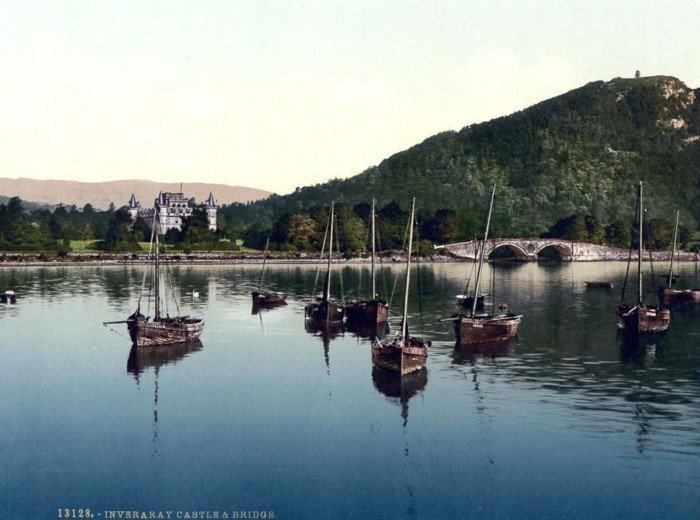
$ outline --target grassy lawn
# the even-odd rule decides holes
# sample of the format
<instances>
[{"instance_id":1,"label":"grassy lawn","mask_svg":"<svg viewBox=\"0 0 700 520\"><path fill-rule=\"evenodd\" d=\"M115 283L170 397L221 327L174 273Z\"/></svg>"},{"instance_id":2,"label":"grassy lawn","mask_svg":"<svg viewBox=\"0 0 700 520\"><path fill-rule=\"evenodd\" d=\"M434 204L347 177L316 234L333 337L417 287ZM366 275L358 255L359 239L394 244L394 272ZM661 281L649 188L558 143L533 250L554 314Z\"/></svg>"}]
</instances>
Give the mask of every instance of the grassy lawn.
<instances>
[{"instance_id":1,"label":"grassy lawn","mask_svg":"<svg viewBox=\"0 0 700 520\"><path fill-rule=\"evenodd\" d=\"M70 244L72 254L73 253L99 253L100 251L95 247L99 240L72 240ZM258 253L262 251L245 247L242 245L243 241L239 238L235 243L240 247L240 251L211 251L212 253L225 254L241 252L246 253ZM181 250L177 250L171 245L166 244L165 247L166 252L176 254L186 254ZM148 253L150 245L149 242L138 242L142 249L141 253ZM192 253L208 253L208 250L193 250ZM229 242L229 240L224 239L221 241ZM41 251L37 251L39 254Z\"/></svg>"}]
</instances>

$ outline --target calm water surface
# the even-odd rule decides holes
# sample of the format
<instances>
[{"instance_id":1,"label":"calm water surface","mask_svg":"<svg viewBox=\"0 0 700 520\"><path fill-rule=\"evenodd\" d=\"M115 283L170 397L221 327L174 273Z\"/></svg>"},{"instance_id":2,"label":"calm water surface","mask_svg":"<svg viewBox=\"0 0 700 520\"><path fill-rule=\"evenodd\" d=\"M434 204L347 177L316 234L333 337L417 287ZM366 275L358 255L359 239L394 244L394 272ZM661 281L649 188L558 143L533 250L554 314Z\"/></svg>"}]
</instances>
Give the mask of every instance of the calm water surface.
<instances>
[{"instance_id":1,"label":"calm water surface","mask_svg":"<svg viewBox=\"0 0 700 520\"><path fill-rule=\"evenodd\" d=\"M109 510L274 510L276 518L675 518L697 518L700 507L700 333L697 307L673 309L670 332L633 346L617 337L614 315L625 264L541 264L488 266L485 276L490 301L505 302L524 317L519 338L500 349L456 350L451 326L438 321L454 313L453 296L461 292L471 267L463 264L419 266L410 310L412 330L434 341L425 371L400 381L372 368L369 341L351 333L307 333L302 314L314 286L315 266L270 266L269 284L290 293L288 306L252 314L249 293L258 283L260 266L211 266L170 268L180 311L207 318L200 343L169 351L131 353L125 324L104 328L101 321L123 319L135 309L144 270L140 266L0 269L0 290L12 288L19 294L19 304L0 307L0 519L57 518L57 508L89 508L100 515ZM367 294L369 268L344 267L341 285L346 297ZM382 268L379 289L389 296L400 267ZM680 285L698 283L697 265L682 263ZM403 288L399 282L393 294L391 326L396 331ZM586 279L614 280L615 290L585 289ZM341 283L336 279L334 293L340 295Z\"/></svg>"}]
</instances>

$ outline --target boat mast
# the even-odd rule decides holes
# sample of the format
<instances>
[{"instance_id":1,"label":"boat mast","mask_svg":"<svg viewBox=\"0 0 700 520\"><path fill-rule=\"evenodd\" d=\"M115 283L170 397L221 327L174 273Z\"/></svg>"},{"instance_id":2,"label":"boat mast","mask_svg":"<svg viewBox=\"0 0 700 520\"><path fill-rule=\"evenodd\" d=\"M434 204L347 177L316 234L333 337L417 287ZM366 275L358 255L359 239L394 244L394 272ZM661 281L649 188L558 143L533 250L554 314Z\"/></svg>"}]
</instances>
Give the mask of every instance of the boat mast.
<instances>
[{"instance_id":1,"label":"boat mast","mask_svg":"<svg viewBox=\"0 0 700 520\"><path fill-rule=\"evenodd\" d=\"M673 238L673 246L670 264L669 271L668 288L672 288L673 274L673 263L676 250L677 233L679 221L679 209L676 212L676 217Z\"/></svg>"},{"instance_id":2,"label":"boat mast","mask_svg":"<svg viewBox=\"0 0 700 520\"><path fill-rule=\"evenodd\" d=\"M264 254L264 258L263 262L261 275L260 279L259 292L262 293L263 286L263 282L265 270L267 255L269 244L270 239L268 237L266 242Z\"/></svg>"},{"instance_id":3,"label":"boat mast","mask_svg":"<svg viewBox=\"0 0 700 520\"><path fill-rule=\"evenodd\" d=\"M371 255L371 267L372 289L371 299L374 300L376 297L376 291L375 268L375 200L373 197L372 201L372 205L371 236Z\"/></svg>"},{"instance_id":4,"label":"boat mast","mask_svg":"<svg viewBox=\"0 0 700 520\"><path fill-rule=\"evenodd\" d=\"M414 221L415 197L413 197L410 222L409 237L407 261L406 282L403 314L402 331L402 343L407 343L408 339L408 330L407 319L409 295L410 275L410 270L412 249L412 245Z\"/></svg>"},{"instance_id":5,"label":"boat mast","mask_svg":"<svg viewBox=\"0 0 700 520\"><path fill-rule=\"evenodd\" d=\"M471 314L474 315L476 311L478 295L480 286L481 274L484 256L492 212L492 209L495 195L496 185L494 183L492 190L484 236L480 253L474 296L473 298Z\"/></svg>"},{"instance_id":6,"label":"boat mast","mask_svg":"<svg viewBox=\"0 0 700 520\"><path fill-rule=\"evenodd\" d=\"M642 306L643 291L642 274L643 243L643 185L640 180L638 191L639 217L638 224L639 224L638 237L639 242L638 247L638 298L637 305Z\"/></svg>"},{"instance_id":7,"label":"boat mast","mask_svg":"<svg viewBox=\"0 0 700 520\"><path fill-rule=\"evenodd\" d=\"M333 235L334 207L334 201L331 205L330 224L330 230L329 243L328 258L327 271L324 285L323 302L328 302L330 298L330 285L331 275Z\"/></svg>"},{"instance_id":8,"label":"boat mast","mask_svg":"<svg viewBox=\"0 0 700 520\"><path fill-rule=\"evenodd\" d=\"M154 321L160 320L160 275L159 271L160 269L159 246L160 222L160 208L159 204L156 204L156 208L154 216L155 222L154 221L155 233L155 271L154 275L155 287L155 314Z\"/></svg>"}]
</instances>

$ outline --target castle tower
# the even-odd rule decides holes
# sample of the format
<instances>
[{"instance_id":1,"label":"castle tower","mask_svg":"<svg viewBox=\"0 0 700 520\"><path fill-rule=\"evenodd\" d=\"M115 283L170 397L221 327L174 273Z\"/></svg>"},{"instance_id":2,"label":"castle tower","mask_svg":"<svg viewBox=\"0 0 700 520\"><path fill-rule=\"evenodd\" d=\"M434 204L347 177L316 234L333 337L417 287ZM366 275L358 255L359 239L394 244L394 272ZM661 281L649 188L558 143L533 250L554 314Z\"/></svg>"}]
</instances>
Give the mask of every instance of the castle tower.
<instances>
[{"instance_id":1,"label":"castle tower","mask_svg":"<svg viewBox=\"0 0 700 520\"><path fill-rule=\"evenodd\" d=\"M212 191L209 196L205 203L209 224L209 229L216 231L217 227L216 212L217 214L217 206Z\"/></svg>"}]
</instances>

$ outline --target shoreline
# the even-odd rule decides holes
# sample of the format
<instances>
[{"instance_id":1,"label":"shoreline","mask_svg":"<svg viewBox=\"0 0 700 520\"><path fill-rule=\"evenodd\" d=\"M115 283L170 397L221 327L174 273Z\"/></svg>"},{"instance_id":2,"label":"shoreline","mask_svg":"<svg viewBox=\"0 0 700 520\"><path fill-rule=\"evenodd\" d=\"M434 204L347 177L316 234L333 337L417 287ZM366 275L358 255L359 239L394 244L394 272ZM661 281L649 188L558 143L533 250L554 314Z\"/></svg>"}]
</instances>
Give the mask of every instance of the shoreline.
<instances>
[{"instance_id":1,"label":"shoreline","mask_svg":"<svg viewBox=\"0 0 700 520\"><path fill-rule=\"evenodd\" d=\"M148 254L110 253L70 253L65 256L43 253L0 253L0 267L46 267L132 265L145 265L149 263ZM264 259L263 254L245 253L224 254L210 253L197 253L193 254L166 254L161 256L162 260L172 265L231 265L262 264ZM310 265L325 264L328 260L302 253L268 253L267 264ZM433 255L418 258L416 263L472 263L472 260L453 256ZM333 260L333 264L355 265L371 264L371 258L357 257L348 258L340 257ZM700 262L700 253L677 252L673 262ZM397 253L377 260L377 264L399 264L406 261L405 255ZM560 261L564 263L626 262L628 259L610 258L606 259ZM670 252L653 252L653 261L666 262L670 261ZM503 263L530 263L533 261L503 261ZM649 262L649 258L644 258L643 262ZM632 259L636 261L634 254Z\"/></svg>"}]
</instances>

